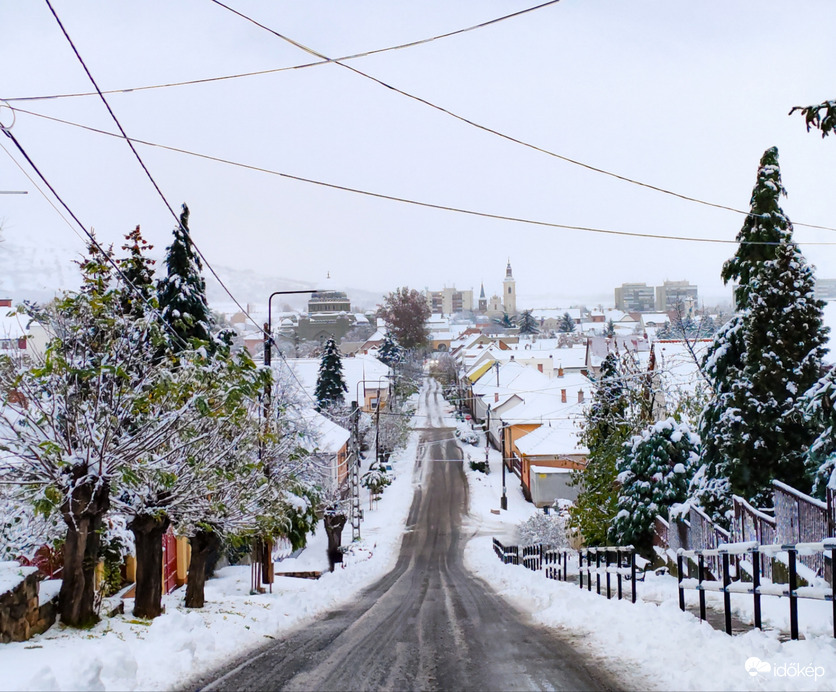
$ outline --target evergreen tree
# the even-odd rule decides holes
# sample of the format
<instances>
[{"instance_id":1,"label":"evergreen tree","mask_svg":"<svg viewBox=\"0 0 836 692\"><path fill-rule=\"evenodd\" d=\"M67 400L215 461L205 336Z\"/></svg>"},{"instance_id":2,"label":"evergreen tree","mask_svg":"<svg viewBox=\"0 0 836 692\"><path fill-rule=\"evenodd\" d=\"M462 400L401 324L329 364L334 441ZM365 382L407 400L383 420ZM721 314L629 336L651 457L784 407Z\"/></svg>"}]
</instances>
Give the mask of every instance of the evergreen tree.
<instances>
[{"instance_id":1,"label":"evergreen tree","mask_svg":"<svg viewBox=\"0 0 836 692\"><path fill-rule=\"evenodd\" d=\"M163 318L180 338L170 339L170 348L176 352L181 350L193 341L209 341L212 322L206 298L205 280L202 275L202 266L191 241L188 225L189 213L188 207L184 203L179 225L173 230L174 240L167 250L166 262L167 274L159 283L158 292L160 306Z\"/></svg>"},{"instance_id":2,"label":"evergreen tree","mask_svg":"<svg viewBox=\"0 0 836 692\"><path fill-rule=\"evenodd\" d=\"M757 175L757 179L750 201L750 212L737 236L738 248L734 256L724 264L721 274L724 283L735 280L738 284L734 293L738 310L747 308L752 279L756 277L764 262L775 259L778 245L783 242L790 242L792 238L792 230L790 222L779 205L780 195L787 195L781 180L777 148L773 147L767 150L761 159Z\"/></svg>"},{"instance_id":3,"label":"evergreen tree","mask_svg":"<svg viewBox=\"0 0 836 692\"><path fill-rule=\"evenodd\" d=\"M777 202L784 192L777 163L777 150L771 149L764 154L752 198L751 213L738 236L741 246L723 268L723 280L740 280L735 296L741 312L719 331L707 357L705 372L714 385L714 395L703 413L700 429L703 446L703 470L695 479L697 498L721 523L728 524L732 493L740 495L755 504L769 504L771 497L771 481L776 478L795 486L805 485L804 452L814 440L816 432L804 415L802 396L818 380L827 330L822 327L822 302L815 299L813 272L791 239L792 227Z\"/></svg>"},{"instance_id":4,"label":"evergreen tree","mask_svg":"<svg viewBox=\"0 0 836 692\"><path fill-rule=\"evenodd\" d=\"M391 368L400 363L403 357L403 351L390 332L387 331L379 348L377 358L386 365Z\"/></svg>"},{"instance_id":5,"label":"evergreen tree","mask_svg":"<svg viewBox=\"0 0 836 692\"><path fill-rule=\"evenodd\" d=\"M565 333L570 333L575 331L575 322L567 311L561 318L558 324L558 331Z\"/></svg>"},{"instance_id":6,"label":"evergreen tree","mask_svg":"<svg viewBox=\"0 0 836 692\"><path fill-rule=\"evenodd\" d=\"M647 556L651 551L655 517L659 515L667 519L670 507L687 499L689 484L698 462L699 440L686 423L677 423L672 417L656 423L625 443L617 463L619 491L617 504L618 510L610 528L610 539L618 545L633 545Z\"/></svg>"},{"instance_id":7,"label":"evergreen tree","mask_svg":"<svg viewBox=\"0 0 836 692\"><path fill-rule=\"evenodd\" d=\"M531 310L524 310L520 315L519 322L520 334L537 334L539 330L538 324L536 319L533 315Z\"/></svg>"},{"instance_id":8,"label":"evergreen tree","mask_svg":"<svg viewBox=\"0 0 836 692\"><path fill-rule=\"evenodd\" d=\"M570 522L573 527L579 529L588 545L606 545L608 528L617 511L617 497L615 482L617 474L616 463L622 445L632 432L632 427L628 421L628 403L618 357L613 353L609 353L602 363L592 403L587 412L582 436L582 440L589 450L586 469L573 473L573 484L581 488L577 499L570 511Z\"/></svg>"},{"instance_id":9,"label":"evergreen tree","mask_svg":"<svg viewBox=\"0 0 836 692\"><path fill-rule=\"evenodd\" d=\"M501 317L494 318L494 323L506 328L513 328L515 325L515 318L511 316L506 312L503 312Z\"/></svg>"},{"instance_id":10,"label":"evergreen tree","mask_svg":"<svg viewBox=\"0 0 836 692\"><path fill-rule=\"evenodd\" d=\"M805 396L806 403L805 410L810 419L821 431L809 450L807 457L807 467L812 483L812 493L821 499L825 498L825 490L828 486L836 489L836 405L836 368L832 367Z\"/></svg>"},{"instance_id":11,"label":"evergreen tree","mask_svg":"<svg viewBox=\"0 0 836 692\"><path fill-rule=\"evenodd\" d=\"M135 229L125 235L126 244L121 247L129 255L119 260L118 264L126 283L122 298L122 309L137 317L144 315L148 305L155 296L155 288L153 274L155 261L146 255L154 248L141 235L140 227L138 224Z\"/></svg>"},{"instance_id":12,"label":"evergreen tree","mask_svg":"<svg viewBox=\"0 0 836 692\"><path fill-rule=\"evenodd\" d=\"M325 345L322 356L315 391L315 397L317 401L316 409L320 411L333 405L340 404L344 401L344 394L347 390L342 371L341 357L334 338L329 338Z\"/></svg>"},{"instance_id":13,"label":"evergreen tree","mask_svg":"<svg viewBox=\"0 0 836 692\"><path fill-rule=\"evenodd\" d=\"M616 333L615 324L611 317L606 324L605 332L605 336L610 338L614 337Z\"/></svg>"}]
</instances>

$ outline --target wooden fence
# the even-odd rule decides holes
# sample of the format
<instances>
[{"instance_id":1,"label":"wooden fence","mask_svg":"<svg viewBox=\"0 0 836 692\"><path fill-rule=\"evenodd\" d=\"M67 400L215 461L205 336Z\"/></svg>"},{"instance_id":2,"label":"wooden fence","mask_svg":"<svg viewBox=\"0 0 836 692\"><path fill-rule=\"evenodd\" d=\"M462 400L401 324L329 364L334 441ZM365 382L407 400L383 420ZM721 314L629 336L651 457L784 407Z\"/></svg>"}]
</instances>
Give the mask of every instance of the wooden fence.
<instances>
[{"instance_id":1,"label":"wooden fence","mask_svg":"<svg viewBox=\"0 0 836 692\"><path fill-rule=\"evenodd\" d=\"M774 507L776 526L775 542L780 544L811 543L832 535L829 531L828 512L827 503L811 497L775 479L773 486ZM817 576L824 576L824 552L817 552L813 554L800 556L801 562L814 571Z\"/></svg>"},{"instance_id":2,"label":"wooden fence","mask_svg":"<svg viewBox=\"0 0 836 692\"><path fill-rule=\"evenodd\" d=\"M754 542L761 545L767 545L776 543L776 519L760 510L754 508L745 500L738 496L733 496L733 503L734 517L730 531L732 543ZM772 561L769 555L759 555L760 564L759 568L762 575L772 579Z\"/></svg>"}]
</instances>

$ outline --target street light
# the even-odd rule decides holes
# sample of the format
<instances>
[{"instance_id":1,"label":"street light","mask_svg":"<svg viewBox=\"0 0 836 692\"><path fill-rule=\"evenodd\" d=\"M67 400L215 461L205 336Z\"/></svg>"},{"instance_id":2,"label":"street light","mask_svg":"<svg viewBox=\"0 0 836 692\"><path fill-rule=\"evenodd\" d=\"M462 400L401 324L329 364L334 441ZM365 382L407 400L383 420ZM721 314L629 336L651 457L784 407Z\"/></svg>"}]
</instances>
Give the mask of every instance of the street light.
<instances>
[{"instance_id":1,"label":"street light","mask_svg":"<svg viewBox=\"0 0 836 692\"><path fill-rule=\"evenodd\" d=\"M506 467L504 453L504 432L507 425L502 425L500 421L500 445L502 472L502 494L500 500L500 509L507 510L506 479ZM490 423L491 415L491 405L489 403L487 408L486 443L486 462L490 443L490 433L491 427Z\"/></svg>"},{"instance_id":2,"label":"street light","mask_svg":"<svg viewBox=\"0 0 836 692\"><path fill-rule=\"evenodd\" d=\"M268 302L268 321L265 326L264 351L263 362L265 366L271 366L271 360L272 326L272 300L275 296L279 295L316 293L319 289L307 289L305 290L275 291L269 295Z\"/></svg>"}]
</instances>

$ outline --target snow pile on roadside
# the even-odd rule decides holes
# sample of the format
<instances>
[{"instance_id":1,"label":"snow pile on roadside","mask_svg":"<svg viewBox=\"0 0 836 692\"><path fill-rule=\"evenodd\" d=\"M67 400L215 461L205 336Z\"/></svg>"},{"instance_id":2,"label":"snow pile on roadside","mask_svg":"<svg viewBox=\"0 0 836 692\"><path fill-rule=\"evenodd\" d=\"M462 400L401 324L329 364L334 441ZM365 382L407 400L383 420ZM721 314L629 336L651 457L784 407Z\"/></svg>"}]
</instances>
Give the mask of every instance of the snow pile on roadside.
<instances>
[{"instance_id":1,"label":"snow pile on roadside","mask_svg":"<svg viewBox=\"0 0 836 692\"><path fill-rule=\"evenodd\" d=\"M801 631L807 640L780 642L776 631L755 631L731 637L679 609L675 577L648 574L646 583L639 582L639 596L652 603L609 600L593 592L581 591L576 584L547 580L544 574L513 565L504 565L493 552L491 540L494 535L504 543L516 544L519 523L539 511L523 498L518 477L508 471L506 475L508 510L497 513L501 491L501 458L499 452L490 449L490 473L486 475L464 467L470 490L470 510L466 525L472 536L465 549L465 565L523 613L529 614L535 622L554 629L572 639L572 643L629 689L736 690L831 690L836 672L836 641L832 637L829 603L799 601ZM788 599L763 599L764 621L788 631ZM751 620L751 597L733 595L733 608L739 617ZM721 606L721 594L708 594L709 602ZM688 603L697 598L696 592L687 593ZM462 445L464 453L473 447Z\"/></svg>"},{"instance_id":2,"label":"snow pile on roadside","mask_svg":"<svg viewBox=\"0 0 836 692\"><path fill-rule=\"evenodd\" d=\"M315 580L277 577L271 594L250 595L250 566L223 567L206 585L206 608L188 611L183 605L183 588L162 599L167 613L151 622L136 619L130 613L133 601L127 601L126 614L106 618L88 631L69 630L58 625L26 642L0 645L0 690L112 690L167 689L187 684L188 680L224 664L246 651L283 635L291 628L350 601L361 590L383 576L395 565L413 493L412 474L420 434L412 433L407 448L393 458L394 482L387 487L376 509L369 511L368 499L363 495L364 520L361 526L362 541L353 544L344 567ZM326 537L322 523L300 556L277 563L277 572L327 570ZM350 542L352 528L348 524L343 532L344 541Z\"/></svg>"},{"instance_id":3,"label":"snow pile on roadside","mask_svg":"<svg viewBox=\"0 0 836 692\"><path fill-rule=\"evenodd\" d=\"M698 690L830 690L836 670L836 645L831 638L817 637L804 641L779 642L777 633L756 631L730 637L680 610L675 599L667 600L660 604L609 600L592 592L582 591L575 585L545 579L543 574L500 562L493 552L489 535L470 540L465 551L465 564L476 574L489 582L498 593L539 623L570 634L581 650L587 648L607 670L630 688ZM758 672L751 658L770 664L768 671Z\"/></svg>"}]
</instances>

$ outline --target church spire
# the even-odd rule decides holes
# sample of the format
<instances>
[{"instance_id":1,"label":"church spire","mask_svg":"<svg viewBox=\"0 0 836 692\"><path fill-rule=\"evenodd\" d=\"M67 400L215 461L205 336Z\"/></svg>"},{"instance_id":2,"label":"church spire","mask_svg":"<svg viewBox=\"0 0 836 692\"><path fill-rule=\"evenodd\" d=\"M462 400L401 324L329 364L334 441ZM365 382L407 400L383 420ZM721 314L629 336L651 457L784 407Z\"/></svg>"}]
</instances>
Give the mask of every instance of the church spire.
<instances>
[{"instance_id":1,"label":"church spire","mask_svg":"<svg viewBox=\"0 0 836 692\"><path fill-rule=\"evenodd\" d=\"M510 258L508 258L508 261L506 269L506 279L511 279L513 278L511 265L510 262Z\"/></svg>"}]
</instances>

